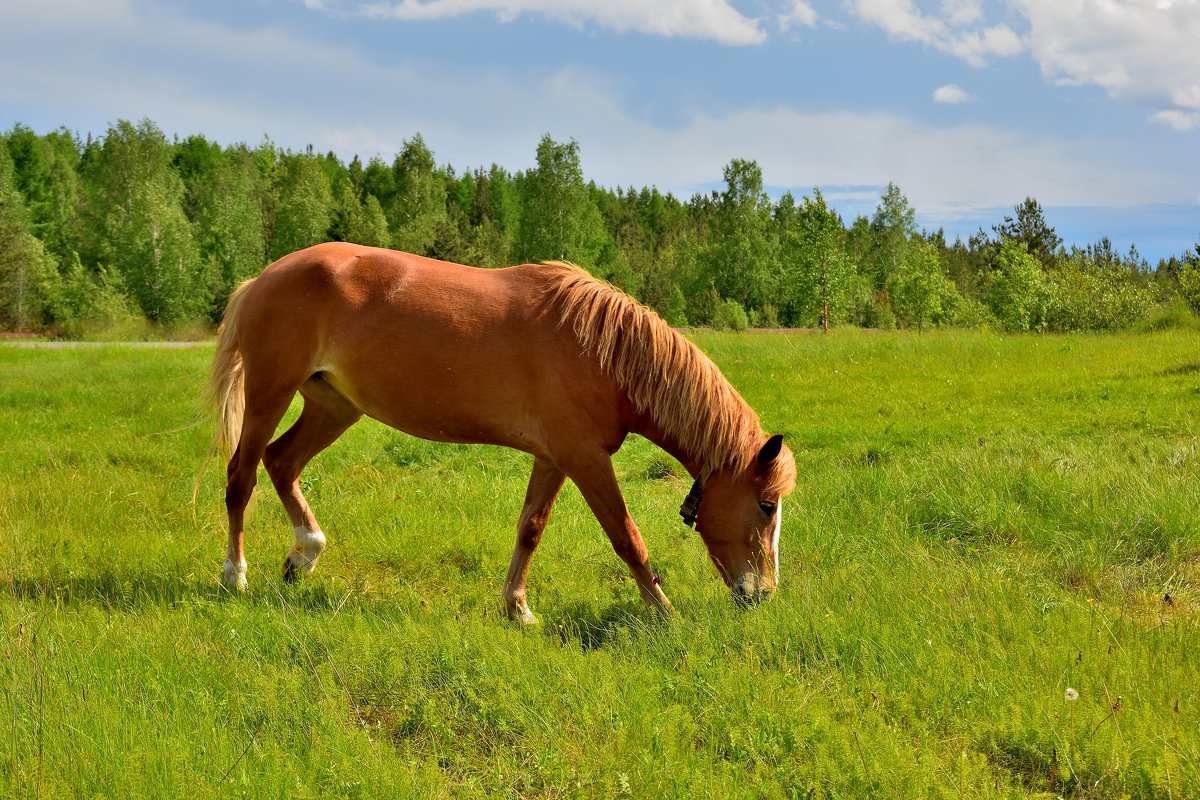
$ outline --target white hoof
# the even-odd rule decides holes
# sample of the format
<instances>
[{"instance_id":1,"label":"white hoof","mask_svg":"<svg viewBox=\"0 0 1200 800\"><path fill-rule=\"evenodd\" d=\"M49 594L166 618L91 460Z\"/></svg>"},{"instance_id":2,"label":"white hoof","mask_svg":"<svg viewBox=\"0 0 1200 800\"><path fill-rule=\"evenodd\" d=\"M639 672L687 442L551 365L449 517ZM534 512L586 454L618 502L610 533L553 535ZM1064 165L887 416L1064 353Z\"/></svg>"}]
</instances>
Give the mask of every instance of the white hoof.
<instances>
[{"instance_id":1,"label":"white hoof","mask_svg":"<svg viewBox=\"0 0 1200 800\"><path fill-rule=\"evenodd\" d=\"M519 598L508 606L508 615L511 620L516 622L523 626L532 626L537 625L541 622L532 612L529 608L524 598Z\"/></svg>"},{"instance_id":2,"label":"white hoof","mask_svg":"<svg viewBox=\"0 0 1200 800\"><path fill-rule=\"evenodd\" d=\"M236 563L227 559L224 563L223 578L223 582L226 587L232 591L241 592L245 591L248 586L247 575L247 565L244 559Z\"/></svg>"},{"instance_id":3,"label":"white hoof","mask_svg":"<svg viewBox=\"0 0 1200 800\"><path fill-rule=\"evenodd\" d=\"M326 538L321 530L311 530L303 526L295 527L295 541L287 556L287 564L298 570L305 576L311 575L318 559L326 544Z\"/></svg>"}]
</instances>

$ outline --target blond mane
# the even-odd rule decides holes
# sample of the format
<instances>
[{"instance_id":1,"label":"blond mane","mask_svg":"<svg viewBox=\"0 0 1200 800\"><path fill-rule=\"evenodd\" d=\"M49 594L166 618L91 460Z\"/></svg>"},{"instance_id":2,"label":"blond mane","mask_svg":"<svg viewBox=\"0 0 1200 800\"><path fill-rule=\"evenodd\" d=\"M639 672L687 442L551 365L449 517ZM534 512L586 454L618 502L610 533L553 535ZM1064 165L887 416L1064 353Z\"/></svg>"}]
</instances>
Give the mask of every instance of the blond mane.
<instances>
[{"instance_id":1,"label":"blond mane","mask_svg":"<svg viewBox=\"0 0 1200 800\"><path fill-rule=\"evenodd\" d=\"M709 358L652 311L604 281L567 262L551 261L542 266L556 272L548 290L550 303L559 307L560 325L570 325L585 351L596 357L639 412L648 413L655 425L700 463L703 476L721 468L749 469L766 438L757 415ZM777 459L767 479L766 490L782 494L790 492L795 482L794 460L790 457Z\"/></svg>"}]
</instances>

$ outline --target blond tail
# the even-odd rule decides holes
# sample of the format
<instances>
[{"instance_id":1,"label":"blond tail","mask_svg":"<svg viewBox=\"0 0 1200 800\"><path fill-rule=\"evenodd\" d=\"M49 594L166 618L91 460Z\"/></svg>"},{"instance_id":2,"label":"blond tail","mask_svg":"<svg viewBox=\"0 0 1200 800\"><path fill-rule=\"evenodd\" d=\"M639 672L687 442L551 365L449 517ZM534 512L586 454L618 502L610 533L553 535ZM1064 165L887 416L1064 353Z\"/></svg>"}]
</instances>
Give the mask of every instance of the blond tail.
<instances>
[{"instance_id":1,"label":"blond tail","mask_svg":"<svg viewBox=\"0 0 1200 800\"><path fill-rule=\"evenodd\" d=\"M223 321L218 331L218 340L209 380L207 403L208 415L217 417L214 437L201 472L202 476L216 453L220 451L227 461L235 449L240 438L245 402L243 387L243 364L238 342L239 313L241 303L255 279L251 279L242 283L231 295L226 308ZM198 494L200 477L198 477L193 496L193 506Z\"/></svg>"}]
</instances>

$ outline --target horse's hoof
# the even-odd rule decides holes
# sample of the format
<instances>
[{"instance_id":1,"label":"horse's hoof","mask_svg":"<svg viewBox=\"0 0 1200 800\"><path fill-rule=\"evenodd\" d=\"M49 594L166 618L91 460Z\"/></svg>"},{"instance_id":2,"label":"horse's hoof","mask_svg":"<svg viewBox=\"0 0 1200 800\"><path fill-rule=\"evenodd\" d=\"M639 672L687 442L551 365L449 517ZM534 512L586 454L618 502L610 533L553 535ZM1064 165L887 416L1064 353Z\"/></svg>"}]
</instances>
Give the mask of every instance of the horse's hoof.
<instances>
[{"instance_id":1,"label":"horse's hoof","mask_svg":"<svg viewBox=\"0 0 1200 800\"><path fill-rule=\"evenodd\" d=\"M301 573L289 556L284 562L282 569L282 577L285 584L292 584L298 581Z\"/></svg>"},{"instance_id":2,"label":"horse's hoof","mask_svg":"<svg viewBox=\"0 0 1200 800\"><path fill-rule=\"evenodd\" d=\"M246 575L247 568L245 562L236 563L226 560L224 564L223 577L222 583L228 590L240 593L245 591L248 587L248 583Z\"/></svg>"},{"instance_id":3,"label":"horse's hoof","mask_svg":"<svg viewBox=\"0 0 1200 800\"><path fill-rule=\"evenodd\" d=\"M508 607L508 618L523 627L536 626L541 622L532 612L525 601L521 599L514 604Z\"/></svg>"}]
</instances>

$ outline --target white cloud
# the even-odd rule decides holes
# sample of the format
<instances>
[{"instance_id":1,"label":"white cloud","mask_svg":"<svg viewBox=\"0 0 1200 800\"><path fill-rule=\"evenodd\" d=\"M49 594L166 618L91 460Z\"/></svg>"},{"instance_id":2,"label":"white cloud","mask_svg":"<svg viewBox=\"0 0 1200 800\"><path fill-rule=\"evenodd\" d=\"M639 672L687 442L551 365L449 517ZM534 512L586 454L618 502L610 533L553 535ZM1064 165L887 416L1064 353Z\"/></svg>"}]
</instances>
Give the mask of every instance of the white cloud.
<instances>
[{"instance_id":1,"label":"white cloud","mask_svg":"<svg viewBox=\"0 0 1200 800\"><path fill-rule=\"evenodd\" d=\"M940 87L933 92L933 101L940 104L958 104L973 101L975 98L956 84L947 84Z\"/></svg>"},{"instance_id":2,"label":"white cloud","mask_svg":"<svg viewBox=\"0 0 1200 800\"><path fill-rule=\"evenodd\" d=\"M1200 0L1063 0L1051 3L1040 0L1013 0L1017 9L1029 21L1030 29L1024 40L1048 79L1068 85L1098 85L1116 100L1150 107L1152 119L1180 130L1190 130L1200 124L1200 23Z\"/></svg>"},{"instance_id":3,"label":"white cloud","mask_svg":"<svg viewBox=\"0 0 1200 800\"><path fill-rule=\"evenodd\" d=\"M912 0L849 0L850 9L860 18L881 28L893 39L920 43L963 59L972 66L983 67L991 57L1006 57L1015 55L1023 51L1021 40L1013 30L1004 24L966 29L962 27L978 22L982 17L982 8L977 0L945 0L941 8L946 19L924 15Z\"/></svg>"},{"instance_id":4,"label":"white cloud","mask_svg":"<svg viewBox=\"0 0 1200 800\"><path fill-rule=\"evenodd\" d=\"M942 0L939 15L925 15L913 0L845 0L850 10L862 20L879 27L895 40L914 42L957 56L973 66L984 66L992 57L1009 57L1027 49L1048 80L1063 85L1095 85L1115 100L1149 109L1149 119L1183 132L1200 128L1200 0L1011 0L1011 8L1026 20L1029 29L1021 36L1005 23L987 25L982 0Z\"/></svg>"},{"instance_id":5,"label":"white cloud","mask_svg":"<svg viewBox=\"0 0 1200 800\"><path fill-rule=\"evenodd\" d=\"M630 31L669 38L678 37L713 40L726 45L760 44L767 39L757 20L744 16L725 0L607 0L601 3L594 0L401 0L397 2L380 2L357 5L357 11L373 17L402 20L431 20L484 12L494 13L501 21L511 21L525 14L537 14L577 28L590 24L623 33ZM795 6L807 6L802 1Z\"/></svg>"},{"instance_id":6,"label":"white cloud","mask_svg":"<svg viewBox=\"0 0 1200 800\"><path fill-rule=\"evenodd\" d=\"M149 116L169 134L199 132L222 143L257 142L268 133L282 146L298 150L308 144L347 157L394 156L404 140L420 130L440 161L461 168L496 162L513 171L531 166L539 136L580 140L585 175L603 185L652 185L684 195L720 180L722 167L734 156L757 159L770 185L868 187L896 181L926 217L962 215L972 209L1008 206L1031 194L1045 205L1127 205L1151 202L1189 203L1194 199L1196 166L1154 162L1155 154L1089 140L1063 140L982 125L935 126L896 114L841 111L810 113L783 106L682 113L667 128L627 109L609 77L578 67L548 67L539 82L520 74L406 62L388 66L370 61L350 37L343 42L300 37L281 28L237 29L188 19L167 11L146 12L125 0L80 1L78 23L47 0L16 0L0 9L0 130L18 120L42 129L60 124L100 134L105 122Z\"/></svg>"},{"instance_id":7,"label":"white cloud","mask_svg":"<svg viewBox=\"0 0 1200 800\"><path fill-rule=\"evenodd\" d=\"M951 25L964 26L978 22L983 16L982 3L978 0L942 0L942 14Z\"/></svg>"},{"instance_id":8,"label":"white cloud","mask_svg":"<svg viewBox=\"0 0 1200 800\"><path fill-rule=\"evenodd\" d=\"M791 0L789 9L779 16L778 21L780 30L787 31L794 25L798 25L806 27L816 27L818 16L810 4L804 0Z\"/></svg>"},{"instance_id":9,"label":"white cloud","mask_svg":"<svg viewBox=\"0 0 1200 800\"><path fill-rule=\"evenodd\" d=\"M1152 120L1169 126L1180 132L1187 132L1200 127L1200 113L1183 111L1172 109L1157 112L1150 116Z\"/></svg>"}]
</instances>

